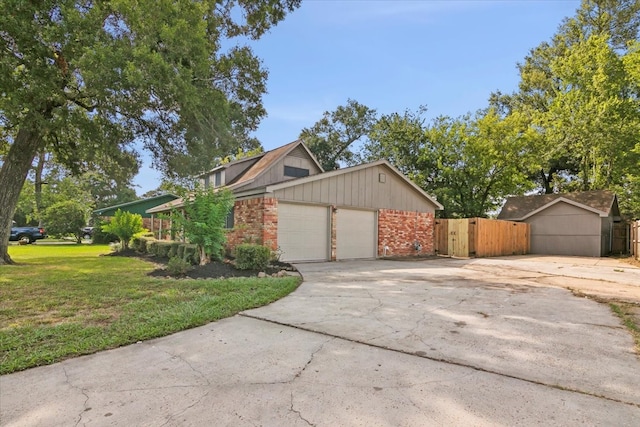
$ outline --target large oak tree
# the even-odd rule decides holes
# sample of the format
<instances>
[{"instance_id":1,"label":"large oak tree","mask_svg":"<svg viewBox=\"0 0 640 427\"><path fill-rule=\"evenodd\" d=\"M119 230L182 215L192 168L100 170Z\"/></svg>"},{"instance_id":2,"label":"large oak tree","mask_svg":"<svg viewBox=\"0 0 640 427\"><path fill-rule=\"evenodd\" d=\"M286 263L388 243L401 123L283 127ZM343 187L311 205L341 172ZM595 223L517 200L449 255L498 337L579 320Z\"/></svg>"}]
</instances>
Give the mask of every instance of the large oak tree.
<instances>
[{"instance_id":1,"label":"large oak tree","mask_svg":"<svg viewBox=\"0 0 640 427\"><path fill-rule=\"evenodd\" d=\"M354 149L356 143L365 139L377 119L377 111L348 98L346 105L337 107L335 111L326 111L321 119L309 128L303 129L299 136L315 156L326 171L338 169L341 165L352 166L360 161L358 148Z\"/></svg>"},{"instance_id":2,"label":"large oak tree","mask_svg":"<svg viewBox=\"0 0 640 427\"><path fill-rule=\"evenodd\" d=\"M640 0L583 0L575 16L565 19L552 39L535 47L518 66L521 78L518 91L508 95L497 93L492 96L491 105L506 114L516 111L530 118L529 125L537 131L537 151L538 165L535 178L544 193L562 191L610 188L623 193L630 192L626 185L637 180L640 170L633 146L637 144L637 127L639 123L637 85L634 81L634 68L640 24Z\"/></svg>"},{"instance_id":3,"label":"large oak tree","mask_svg":"<svg viewBox=\"0 0 640 427\"><path fill-rule=\"evenodd\" d=\"M528 179L528 173L532 163L528 146L532 132L522 130L522 117L516 114L502 119L494 110L480 111L474 116L468 115L459 118L439 117L427 124L423 116L425 109L415 112L407 111L402 115L396 113L383 116L373 127L367 147L369 159L386 158L427 192L436 196L446 209L438 214L447 218L486 216L497 209L507 195L523 193L531 188L532 184Z\"/></svg>"},{"instance_id":4,"label":"large oak tree","mask_svg":"<svg viewBox=\"0 0 640 427\"><path fill-rule=\"evenodd\" d=\"M265 114L261 101L267 74L249 48L228 40L259 37L300 4L300 0L205 0L197 2L185 0L115 0L107 1L73 0L42 1L2 0L0 19L0 128L2 164L0 171L0 264L12 262L7 252L10 224L21 189L35 156L44 150L55 154L56 159L71 170L82 173L96 157L129 160L140 145L152 153L156 166L168 174L185 163L187 155L205 153L212 157L223 157L248 141L247 135Z\"/></svg>"}]
</instances>

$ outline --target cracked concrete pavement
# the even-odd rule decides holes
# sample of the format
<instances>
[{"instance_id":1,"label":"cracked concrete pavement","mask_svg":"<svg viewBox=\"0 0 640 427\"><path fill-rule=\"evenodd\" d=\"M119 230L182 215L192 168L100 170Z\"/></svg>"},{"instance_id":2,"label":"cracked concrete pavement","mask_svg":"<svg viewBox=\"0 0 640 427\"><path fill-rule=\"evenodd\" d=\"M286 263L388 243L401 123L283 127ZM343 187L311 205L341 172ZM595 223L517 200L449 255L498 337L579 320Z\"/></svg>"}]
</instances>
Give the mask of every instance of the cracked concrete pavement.
<instances>
[{"instance_id":1,"label":"cracked concrete pavement","mask_svg":"<svg viewBox=\"0 0 640 427\"><path fill-rule=\"evenodd\" d=\"M640 287L640 269L583 258L512 257L480 260L366 261L298 265L306 280L296 292L272 304L224 320L162 338L0 377L0 424L4 426L101 426L106 425L177 426L187 425L306 426L364 425L368 426L479 425L640 425L640 360L634 352L632 338L606 305L575 296L565 288L580 281L593 292L618 293L633 300Z\"/></svg>"}]
</instances>

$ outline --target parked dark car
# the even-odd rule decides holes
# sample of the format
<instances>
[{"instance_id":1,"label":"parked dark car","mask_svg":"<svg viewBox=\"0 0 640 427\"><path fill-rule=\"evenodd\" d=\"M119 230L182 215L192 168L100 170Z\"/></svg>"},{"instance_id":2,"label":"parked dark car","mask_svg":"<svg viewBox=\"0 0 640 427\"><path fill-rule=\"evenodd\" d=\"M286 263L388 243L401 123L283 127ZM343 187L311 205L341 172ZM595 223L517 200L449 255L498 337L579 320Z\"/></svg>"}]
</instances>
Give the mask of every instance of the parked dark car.
<instances>
[{"instance_id":1,"label":"parked dark car","mask_svg":"<svg viewBox=\"0 0 640 427\"><path fill-rule=\"evenodd\" d=\"M19 241L23 240L29 242L27 243L32 243L40 239L44 239L47 237L45 229L41 227L15 227L11 227L11 229L9 241Z\"/></svg>"}]
</instances>

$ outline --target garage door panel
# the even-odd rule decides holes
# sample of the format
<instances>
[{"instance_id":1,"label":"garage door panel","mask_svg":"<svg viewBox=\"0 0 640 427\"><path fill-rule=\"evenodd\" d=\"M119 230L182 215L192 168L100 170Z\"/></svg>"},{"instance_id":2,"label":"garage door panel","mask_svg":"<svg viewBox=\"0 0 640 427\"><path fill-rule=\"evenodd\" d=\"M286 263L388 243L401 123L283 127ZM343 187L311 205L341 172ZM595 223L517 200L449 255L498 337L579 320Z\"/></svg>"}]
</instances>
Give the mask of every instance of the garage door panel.
<instances>
[{"instance_id":1,"label":"garage door panel","mask_svg":"<svg viewBox=\"0 0 640 427\"><path fill-rule=\"evenodd\" d=\"M329 217L328 208L324 206L316 206L286 203L280 203L278 207L278 245L281 252L281 260L289 262L294 261L325 261L329 259Z\"/></svg>"},{"instance_id":2,"label":"garage door panel","mask_svg":"<svg viewBox=\"0 0 640 427\"><path fill-rule=\"evenodd\" d=\"M376 225L375 212L349 209L338 209L336 216L336 259L358 259L375 258L376 254Z\"/></svg>"}]
</instances>

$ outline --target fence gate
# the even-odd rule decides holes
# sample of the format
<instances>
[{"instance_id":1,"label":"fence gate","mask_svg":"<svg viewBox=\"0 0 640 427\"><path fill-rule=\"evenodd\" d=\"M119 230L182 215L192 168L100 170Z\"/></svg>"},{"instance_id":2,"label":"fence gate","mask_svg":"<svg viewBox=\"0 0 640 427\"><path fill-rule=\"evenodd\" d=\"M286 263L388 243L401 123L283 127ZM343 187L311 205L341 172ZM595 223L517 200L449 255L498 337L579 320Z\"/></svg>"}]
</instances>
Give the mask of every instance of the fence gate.
<instances>
[{"instance_id":1,"label":"fence gate","mask_svg":"<svg viewBox=\"0 0 640 427\"><path fill-rule=\"evenodd\" d=\"M468 231L469 227L469 219L448 219L448 255L454 257L469 257L469 235Z\"/></svg>"},{"instance_id":2,"label":"fence gate","mask_svg":"<svg viewBox=\"0 0 640 427\"><path fill-rule=\"evenodd\" d=\"M434 234L434 250L436 254L441 255L448 255L448 241L449 237L448 228L448 219L438 219L435 221Z\"/></svg>"}]
</instances>

